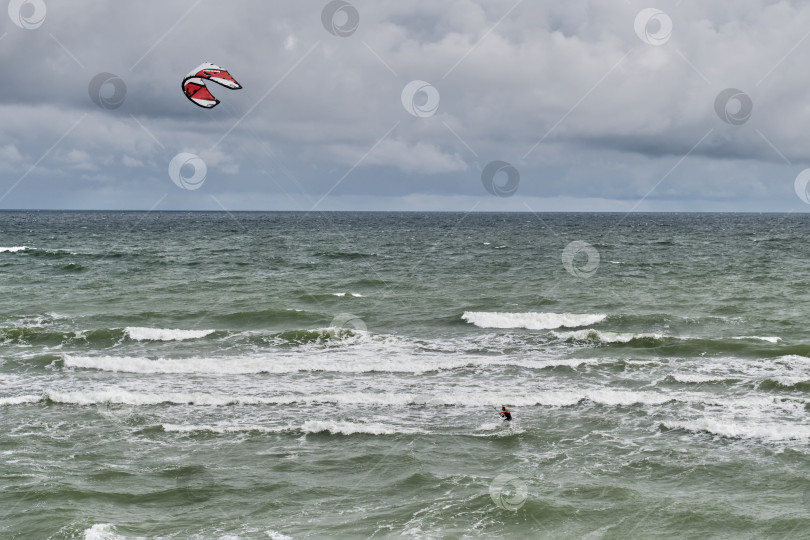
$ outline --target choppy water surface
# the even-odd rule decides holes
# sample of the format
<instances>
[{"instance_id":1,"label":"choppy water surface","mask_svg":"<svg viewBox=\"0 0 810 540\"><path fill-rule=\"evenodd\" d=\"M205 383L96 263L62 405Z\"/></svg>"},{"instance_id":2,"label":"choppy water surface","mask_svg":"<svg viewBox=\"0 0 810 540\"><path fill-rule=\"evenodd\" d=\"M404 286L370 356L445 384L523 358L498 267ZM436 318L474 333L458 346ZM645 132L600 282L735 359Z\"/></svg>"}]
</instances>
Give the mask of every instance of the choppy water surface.
<instances>
[{"instance_id":1,"label":"choppy water surface","mask_svg":"<svg viewBox=\"0 0 810 540\"><path fill-rule=\"evenodd\" d=\"M657 538L802 538L810 535L810 408L810 217L766 215L365 214L43 213L0 212L0 536L7 538L176 538L440 537ZM509 405L516 420L504 427L494 409Z\"/></svg>"}]
</instances>

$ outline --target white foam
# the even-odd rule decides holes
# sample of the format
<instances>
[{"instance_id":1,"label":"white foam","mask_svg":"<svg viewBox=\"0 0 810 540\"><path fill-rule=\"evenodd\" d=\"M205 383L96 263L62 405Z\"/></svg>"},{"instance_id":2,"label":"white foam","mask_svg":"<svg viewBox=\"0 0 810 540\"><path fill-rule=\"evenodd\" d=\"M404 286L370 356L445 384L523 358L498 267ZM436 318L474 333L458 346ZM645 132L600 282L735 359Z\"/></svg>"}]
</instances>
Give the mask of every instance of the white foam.
<instances>
[{"instance_id":1,"label":"white foam","mask_svg":"<svg viewBox=\"0 0 810 540\"><path fill-rule=\"evenodd\" d=\"M810 358L797 355L788 355L775 358L759 359L746 359L730 357L721 357L711 358L711 365L706 365L703 359L695 369L702 372L711 368L711 373L703 373L707 375L713 375L718 379L743 379L755 381L761 381L765 379L770 379L782 382L782 378L787 381L794 379L790 384L794 384L803 380L810 380Z\"/></svg>"},{"instance_id":2,"label":"white foam","mask_svg":"<svg viewBox=\"0 0 810 540\"><path fill-rule=\"evenodd\" d=\"M330 394L299 396L281 396L273 398L266 398L280 403L284 400L304 402L332 402L340 404L362 404L396 406L410 405L479 407L499 407L505 403L513 407L544 406L573 406L584 400L610 406L641 404L658 405L674 400L676 396L655 392L641 392L600 389L599 390L565 391L539 391L528 394L517 394L510 392L443 392L439 394L357 393Z\"/></svg>"},{"instance_id":3,"label":"white foam","mask_svg":"<svg viewBox=\"0 0 810 540\"><path fill-rule=\"evenodd\" d=\"M635 339L649 338L654 339L662 339L664 334L648 333L628 333L606 332L590 329L581 330L566 332L551 332L557 339L573 341L607 343L627 343Z\"/></svg>"},{"instance_id":4,"label":"white foam","mask_svg":"<svg viewBox=\"0 0 810 540\"><path fill-rule=\"evenodd\" d=\"M48 391L44 395L53 402L60 403L82 405L91 405L108 403L134 405L154 405L166 403L177 404L216 406L235 404L259 404L278 403L274 400L253 396L236 396L224 394L189 393L166 393L134 392L116 389L100 391L70 392Z\"/></svg>"},{"instance_id":5,"label":"white foam","mask_svg":"<svg viewBox=\"0 0 810 540\"><path fill-rule=\"evenodd\" d=\"M426 431L413 428L400 428L384 424L376 423L360 423L345 421L329 421L309 420L302 425L300 430L306 433L317 433L328 432L334 434L350 435L355 434L387 435L398 434L406 434L427 433Z\"/></svg>"},{"instance_id":6,"label":"white foam","mask_svg":"<svg viewBox=\"0 0 810 540\"><path fill-rule=\"evenodd\" d=\"M288 536L276 531L270 530L264 532L271 540L293 540L293 537Z\"/></svg>"},{"instance_id":7,"label":"white foam","mask_svg":"<svg viewBox=\"0 0 810 540\"><path fill-rule=\"evenodd\" d=\"M268 396L192 393L166 393L134 392L116 389L97 391L75 392L48 391L44 395L53 402L70 404L87 405L109 403L135 405L154 405L168 403L181 405L218 406L237 404L260 404L331 403L347 405L404 406L413 405L442 406L497 407L505 403L515 406L572 406L585 399L603 405L630 405L638 403L656 405L676 399L673 395L653 392L638 392L608 389L575 391L540 391L530 394L498 393L444 392L434 395L428 394L377 392L357 392L317 394L287 394ZM41 401L41 396L23 396L27 401L20 399L19 403Z\"/></svg>"},{"instance_id":8,"label":"white foam","mask_svg":"<svg viewBox=\"0 0 810 540\"><path fill-rule=\"evenodd\" d=\"M10 247L0 247L0 253L5 252L15 252L27 250L30 249L26 246L14 246Z\"/></svg>"},{"instance_id":9,"label":"white foam","mask_svg":"<svg viewBox=\"0 0 810 540\"><path fill-rule=\"evenodd\" d=\"M736 340L755 340L764 341L772 343L777 343L783 340L777 336L737 336L732 338Z\"/></svg>"},{"instance_id":10,"label":"white foam","mask_svg":"<svg viewBox=\"0 0 810 540\"><path fill-rule=\"evenodd\" d=\"M131 339L139 341L179 341L193 339L200 339L216 331L214 330L193 330L167 329L143 327L127 327L123 330Z\"/></svg>"},{"instance_id":11,"label":"white foam","mask_svg":"<svg viewBox=\"0 0 810 540\"><path fill-rule=\"evenodd\" d=\"M786 397L776 397L772 395L748 395L723 399L715 395L707 395L697 394L703 398L693 400L708 404L719 405L725 410L734 411L757 416L776 413L788 414L794 418L803 413L805 403L804 399L793 399Z\"/></svg>"},{"instance_id":12,"label":"white foam","mask_svg":"<svg viewBox=\"0 0 810 540\"><path fill-rule=\"evenodd\" d=\"M112 524L107 523L103 524L95 524L84 531L84 540L113 540L124 539L124 537L118 534Z\"/></svg>"},{"instance_id":13,"label":"white foam","mask_svg":"<svg viewBox=\"0 0 810 540\"><path fill-rule=\"evenodd\" d=\"M663 394L609 390L583 391L551 391L520 395L508 392L499 393L443 392L435 395L429 394L378 392L357 392L314 394L285 394L270 396L193 393L176 393L136 392L118 389L77 392L48 391L42 396L22 396L18 398L7 398L10 405L37 402L45 398L56 403L81 405L116 404L143 406L167 404L200 406L255 405L285 405L297 403L388 406L392 407L413 406L425 406L498 407L505 403L515 406L572 406L585 399L607 405L622 405L639 403L660 404L675 398Z\"/></svg>"},{"instance_id":14,"label":"white foam","mask_svg":"<svg viewBox=\"0 0 810 540\"><path fill-rule=\"evenodd\" d=\"M683 429L695 432L707 432L729 438L752 439L758 439L770 441L803 440L810 440L810 426L797 424L755 423L724 422L708 418L702 418L696 420L684 422L663 422L666 427L672 429Z\"/></svg>"},{"instance_id":15,"label":"white foam","mask_svg":"<svg viewBox=\"0 0 810 540\"><path fill-rule=\"evenodd\" d=\"M286 355L260 354L249 356L218 358L200 357L177 359L151 359L143 357L87 356L63 355L63 363L67 367L102 370L113 372L167 374L181 373L222 374L288 373L314 371L353 373L389 372L396 373L420 373L458 369L467 367L504 366L516 366L531 369L541 369L558 366L575 366L599 362L595 359L525 360L496 357L445 357L441 356L415 357L409 354L403 355L390 354L385 357L375 354L362 357L349 352L344 354Z\"/></svg>"},{"instance_id":16,"label":"white foam","mask_svg":"<svg viewBox=\"0 0 810 540\"><path fill-rule=\"evenodd\" d=\"M638 404L655 405L660 405L676 399L674 395L653 392L639 391L609 390L606 389L602 390L583 391L583 396L590 401L600 404L614 406L626 406Z\"/></svg>"},{"instance_id":17,"label":"white foam","mask_svg":"<svg viewBox=\"0 0 810 540\"><path fill-rule=\"evenodd\" d=\"M177 424L164 423L160 425L164 431L169 432L189 433L196 432L209 432L223 434L228 433L251 432L278 433L288 429L280 426L275 428L256 425L207 425Z\"/></svg>"},{"instance_id":18,"label":"white foam","mask_svg":"<svg viewBox=\"0 0 810 540\"><path fill-rule=\"evenodd\" d=\"M462 316L463 320L482 328L522 328L534 330L540 330L564 327L580 327L595 324L605 319L608 315L602 314L585 314L528 312L524 313L494 312L465 312Z\"/></svg>"},{"instance_id":19,"label":"white foam","mask_svg":"<svg viewBox=\"0 0 810 540\"><path fill-rule=\"evenodd\" d=\"M810 377L806 376L789 376L776 376L772 379L784 386L790 387L795 385L801 383L809 382Z\"/></svg>"},{"instance_id":20,"label":"white foam","mask_svg":"<svg viewBox=\"0 0 810 540\"><path fill-rule=\"evenodd\" d=\"M482 437L486 438L493 437L502 437L511 436L517 434L525 433L525 431L518 426L515 421L509 422L499 421L501 422L490 422L480 425L477 429L477 431L482 431L485 433L476 433L470 434L474 437Z\"/></svg>"},{"instance_id":21,"label":"white foam","mask_svg":"<svg viewBox=\"0 0 810 540\"><path fill-rule=\"evenodd\" d=\"M42 395L24 395L20 396L5 397L0 398L0 406L7 405L16 405L30 403L36 403L42 400Z\"/></svg>"},{"instance_id":22,"label":"white foam","mask_svg":"<svg viewBox=\"0 0 810 540\"><path fill-rule=\"evenodd\" d=\"M776 358L775 357L775 361L779 361L792 364L806 365L810 362L810 358L805 356L797 355L784 355Z\"/></svg>"}]
</instances>

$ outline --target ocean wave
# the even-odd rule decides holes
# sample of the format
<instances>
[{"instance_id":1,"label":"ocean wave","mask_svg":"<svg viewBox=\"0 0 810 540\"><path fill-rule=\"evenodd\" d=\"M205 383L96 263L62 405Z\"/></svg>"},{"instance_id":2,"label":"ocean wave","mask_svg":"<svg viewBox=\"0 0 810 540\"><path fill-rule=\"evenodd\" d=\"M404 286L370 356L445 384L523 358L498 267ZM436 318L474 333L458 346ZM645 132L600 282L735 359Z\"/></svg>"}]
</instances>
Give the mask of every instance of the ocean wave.
<instances>
[{"instance_id":1,"label":"ocean wave","mask_svg":"<svg viewBox=\"0 0 810 540\"><path fill-rule=\"evenodd\" d=\"M523 328L533 330L553 329L563 327L577 327L588 326L602 321L608 316L604 314L585 314L528 312L524 313L494 312L464 312L462 316L463 320L481 328Z\"/></svg>"},{"instance_id":2,"label":"ocean wave","mask_svg":"<svg viewBox=\"0 0 810 540\"><path fill-rule=\"evenodd\" d=\"M35 403L39 402L43 400L43 395L21 395L23 396L0 397L0 406L7 405L17 405L24 404Z\"/></svg>"},{"instance_id":3,"label":"ocean wave","mask_svg":"<svg viewBox=\"0 0 810 540\"><path fill-rule=\"evenodd\" d=\"M322 433L327 432L333 434L349 435L358 434L384 435L405 434L411 434L428 433L424 430L416 428L406 428L398 427L377 423L361 423L345 421L330 421L308 420L299 429L305 433Z\"/></svg>"},{"instance_id":4,"label":"ocean wave","mask_svg":"<svg viewBox=\"0 0 810 540\"><path fill-rule=\"evenodd\" d=\"M771 441L806 440L810 439L810 426L793 424L762 423L740 423L728 421L722 421L706 418L702 418L697 420L682 422L669 421L662 424L666 429L680 429L695 432L704 432L729 438L742 439L757 439Z\"/></svg>"},{"instance_id":5,"label":"ocean wave","mask_svg":"<svg viewBox=\"0 0 810 540\"><path fill-rule=\"evenodd\" d=\"M662 334L652 333L626 333L602 331L589 329L566 332L550 332L553 336L563 341L587 343L607 344L618 343L625 344L633 342L643 343L651 345L659 343L666 339L674 339Z\"/></svg>"},{"instance_id":6,"label":"ocean wave","mask_svg":"<svg viewBox=\"0 0 810 540\"><path fill-rule=\"evenodd\" d=\"M196 432L209 432L222 434L246 432L275 433L291 432L305 434L316 434L327 433L335 435L353 435L357 434L376 435L424 434L429 432L421 429L400 427L379 423L369 423L342 421L318 420L309 420L300 426L280 426L276 427L248 424L210 425L161 424L162 429L167 432L191 433Z\"/></svg>"},{"instance_id":7,"label":"ocean wave","mask_svg":"<svg viewBox=\"0 0 810 540\"><path fill-rule=\"evenodd\" d=\"M135 392L116 389L109 390L75 392L47 391L38 398L39 402L43 400L57 403L81 405L118 404L143 406L163 404L220 406L236 404L270 404L277 403L277 401L253 396L236 396L219 394L195 393L165 393Z\"/></svg>"},{"instance_id":8,"label":"ocean wave","mask_svg":"<svg viewBox=\"0 0 810 540\"><path fill-rule=\"evenodd\" d=\"M731 339L740 340L745 340L764 341L775 344L783 340L777 336L736 336Z\"/></svg>"},{"instance_id":9,"label":"ocean wave","mask_svg":"<svg viewBox=\"0 0 810 540\"><path fill-rule=\"evenodd\" d=\"M40 326L14 326L12 327L0 327L0 344L37 345L53 346L78 344L105 347L118 346L125 337L134 341L182 341L199 339L210 336L221 338L242 340L259 345L284 345L327 344L333 342L349 343L366 341L376 339L366 332L353 329L331 328L323 328L311 330L289 330L280 332L258 331L233 332L226 330L205 329L201 330L189 330L165 328L137 327L88 329L75 331L58 331Z\"/></svg>"},{"instance_id":10,"label":"ocean wave","mask_svg":"<svg viewBox=\"0 0 810 540\"><path fill-rule=\"evenodd\" d=\"M82 272L88 269L88 267L77 263L69 263L58 267L58 269L68 272Z\"/></svg>"},{"instance_id":11,"label":"ocean wave","mask_svg":"<svg viewBox=\"0 0 810 540\"><path fill-rule=\"evenodd\" d=\"M268 397L223 395L193 393L145 393L122 391L72 392L50 392L46 394L50 400L63 403L86 404L112 403L138 405L151 405L165 403L197 405L264 404L276 405L301 403L322 404L392 406L435 406L498 407L504 404L512 406L571 406L586 400L605 405L630 405L638 403L659 404L671 401L672 397L654 393L607 390L599 390L587 392L568 391L540 392L530 395L517 395L510 393L471 394L467 392L438 394L388 393L355 392L331 394L287 394Z\"/></svg>"},{"instance_id":12,"label":"ocean wave","mask_svg":"<svg viewBox=\"0 0 810 540\"><path fill-rule=\"evenodd\" d=\"M57 331L41 326L17 326L0 328L0 343L7 345L11 344L56 346L77 343L110 346L120 341L124 336L124 331L120 329L103 329L75 331Z\"/></svg>"},{"instance_id":13,"label":"ocean wave","mask_svg":"<svg viewBox=\"0 0 810 540\"><path fill-rule=\"evenodd\" d=\"M31 249L27 246L13 246L9 247L0 247L0 253L8 252L12 253L21 251L25 251L29 249Z\"/></svg>"},{"instance_id":14,"label":"ocean wave","mask_svg":"<svg viewBox=\"0 0 810 540\"><path fill-rule=\"evenodd\" d=\"M639 404L659 405L676 400L676 396L655 392L644 392L602 389L593 390L541 391L529 394L515 394L510 392L498 393L476 393L472 394L468 392L444 393L437 395L414 394L410 395L396 394L384 397L383 404L393 404L397 401L407 404L419 404L447 406L488 407L495 409L505 404L514 407L548 406L565 407L574 406L586 401L601 405L614 406L627 406ZM362 402L364 396L356 396L355 402ZM355 396L346 395L350 403Z\"/></svg>"},{"instance_id":15,"label":"ocean wave","mask_svg":"<svg viewBox=\"0 0 810 540\"><path fill-rule=\"evenodd\" d=\"M339 259L351 260L378 257L378 254L374 253L348 252L319 252L315 254L315 256L328 258Z\"/></svg>"},{"instance_id":16,"label":"ocean wave","mask_svg":"<svg viewBox=\"0 0 810 540\"><path fill-rule=\"evenodd\" d=\"M246 432L277 433L286 431L290 428L278 427L271 427L256 425L242 425L238 424L228 425L208 425L178 424L164 423L159 426L165 432L187 433L202 432L209 432L222 434Z\"/></svg>"},{"instance_id":17,"label":"ocean wave","mask_svg":"<svg viewBox=\"0 0 810 540\"><path fill-rule=\"evenodd\" d=\"M49 258L61 258L80 255L78 253L62 249L53 249L35 248L23 246L20 246L15 248L10 248L14 251L21 251L31 256Z\"/></svg>"},{"instance_id":18,"label":"ocean wave","mask_svg":"<svg viewBox=\"0 0 810 540\"><path fill-rule=\"evenodd\" d=\"M488 407L495 409L507 403L510 407L551 406L566 407L576 405L583 401L590 401L597 404L616 406L640 404L657 405L679 399L674 395L652 392L640 392L602 389L575 391L539 391L531 394L497 393L444 392L438 394L416 393L362 392L314 394L286 394L262 396L250 395L214 394L195 392L141 392L112 388L114 389L69 392L50 390L38 395L31 394L0 398L0 405L16 405L41 402L47 402L85 406L89 405L110 404L145 406L164 404L202 406L319 404L391 406L428 406Z\"/></svg>"},{"instance_id":19,"label":"ocean wave","mask_svg":"<svg viewBox=\"0 0 810 540\"><path fill-rule=\"evenodd\" d=\"M221 321L231 326L238 326L244 328L248 325L251 327L260 327L265 328L271 324L287 324L299 322L308 323L323 319L325 315L299 309L281 308L277 309L268 309L253 311L241 311L229 313L220 313L202 312L191 314L195 317L208 317L209 320Z\"/></svg>"},{"instance_id":20,"label":"ocean wave","mask_svg":"<svg viewBox=\"0 0 810 540\"><path fill-rule=\"evenodd\" d=\"M583 392L582 398L597 404L612 406L627 406L640 404L649 405L661 405L679 399L675 395L644 391L606 390L594 390Z\"/></svg>"},{"instance_id":21,"label":"ocean wave","mask_svg":"<svg viewBox=\"0 0 810 540\"><path fill-rule=\"evenodd\" d=\"M420 373L482 367L511 366L532 369L546 369L562 366L571 367L602 362L616 362L613 360L581 359L539 360L525 360L494 357L446 358L415 359L410 355L390 355L384 358L375 355L359 358L355 355L344 354L341 359L333 356L309 357L271 354L224 358L198 357L178 359L113 356L77 356L65 354L61 357L63 365L69 368L92 369L114 372L160 374L194 373L201 374L272 374L317 371L351 373L389 372L394 373Z\"/></svg>"},{"instance_id":22,"label":"ocean wave","mask_svg":"<svg viewBox=\"0 0 810 540\"><path fill-rule=\"evenodd\" d=\"M23 345L29 345L33 343L48 345L58 345L66 338L70 339L76 336L72 333L55 332L36 326L18 326L16 327L10 327L0 328L0 342L4 345L18 344Z\"/></svg>"},{"instance_id":23,"label":"ocean wave","mask_svg":"<svg viewBox=\"0 0 810 540\"><path fill-rule=\"evenodd\" d=\"M142 327L126 327L124 331L130 339L138 341L178 341L196 339L202 338L215 332L215 330L191 330L169 329Z\"/></svg>"},{"instance_id":24,"label":"ocean wave","mask_svg":"<svg viewBox=\"0 0 810 540\"><path fill-rule=\"evenodd\" d=\"M805 391L810 390L810 375L806 375L802 376L776 376L764 379L758 386L758 389L763 390L798 390Z\"/></svg>"},{"instance_id":25,"label":"ocean wave","mask_svg":"<svg viewBox=\"0 0 810 540\"><path fill-rule=\"evenodd\" d=\"M278 333L275 337L278 344L296 345L307 344L324 344L335 342L367 341L372 338L366 331L350 328L339 328L331 327L308 330L289 330Z\"/></svg>"},{"instance_id":26,"label":"ocean wave","mask_svg":"<svg viewBox=\"0 0 810 540\"><path fill-rule=\"evenodd\" d=\"M667 376L664 380L669 382L673 382L691 384L714 383L735 382L739 382L740 378L734 378L729 376L717 375L685 374L674 373Z\"/></svg>"}]
</instances>

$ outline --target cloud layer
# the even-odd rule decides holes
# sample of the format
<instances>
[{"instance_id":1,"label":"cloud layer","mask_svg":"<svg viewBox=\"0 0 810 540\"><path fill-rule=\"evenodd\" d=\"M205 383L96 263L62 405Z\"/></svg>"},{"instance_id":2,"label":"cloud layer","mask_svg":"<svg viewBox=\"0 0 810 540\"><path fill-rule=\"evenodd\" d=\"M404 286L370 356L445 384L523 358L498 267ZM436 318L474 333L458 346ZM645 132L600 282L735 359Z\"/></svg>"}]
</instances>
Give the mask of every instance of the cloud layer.
<instances>
[{"instance_id":1,"label":"cloud layer","mask_svg":"<svg viewBox=\"0 0 810 540\"><path fill-rule=\"evenodd\" d=\"M5 73L0 94L0 208L56 208L301 209L515 210L520 211L736 210L803 211L808 207L794 191L794 178L810 164L807 136L810 114L805 60L810 52L810 6L803 2L744 0L733 4L682 2L639 3L576 0L554 3L502 0L304 2L210 1L112 3L12 1L0 44ZM243 85L240 91L208 84L221 103L209 111L187 101L179 85L184 74L205 60L223 66ZM184 190L169 178L169 162L181 151L199 156L207 166L205 180L197 189ZM520 172L519 186L511 197L492 196L482 181L482 170L495 159L507 162Z\"/></svg>"}]
</instances>

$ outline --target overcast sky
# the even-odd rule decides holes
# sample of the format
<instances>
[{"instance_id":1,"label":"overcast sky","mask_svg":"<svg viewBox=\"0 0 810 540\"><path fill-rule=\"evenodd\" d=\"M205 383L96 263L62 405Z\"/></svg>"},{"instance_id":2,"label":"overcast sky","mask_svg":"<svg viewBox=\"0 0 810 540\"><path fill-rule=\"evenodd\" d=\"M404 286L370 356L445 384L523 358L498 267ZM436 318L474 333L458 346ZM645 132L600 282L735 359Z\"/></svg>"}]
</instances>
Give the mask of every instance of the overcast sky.
<instances>
[{"instance_id":1,"label":"overcast sky","mask_svg":"<svg viewBox=\"0 0 810 540\"><path fill-rule=\"evenodd\" d=\"M502 0L358 0L331 2L323 0L192 0L119 2L80 0L12 0L0 27L3 73L0 96L0 208L280 210L627 211L810 211L802 170L810 168L810 2L770 0L708 1L569 0L553 2ZM235 91L208 81L207 88L222 102L213 109L200 108L184 96L180 81L205 60L225 68L244 87ZM171 178L170 162L190 162Z\"/></svg>"}]
</instances>

